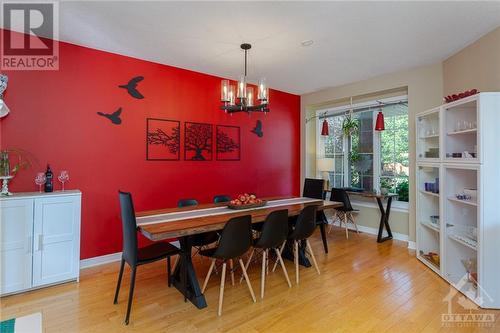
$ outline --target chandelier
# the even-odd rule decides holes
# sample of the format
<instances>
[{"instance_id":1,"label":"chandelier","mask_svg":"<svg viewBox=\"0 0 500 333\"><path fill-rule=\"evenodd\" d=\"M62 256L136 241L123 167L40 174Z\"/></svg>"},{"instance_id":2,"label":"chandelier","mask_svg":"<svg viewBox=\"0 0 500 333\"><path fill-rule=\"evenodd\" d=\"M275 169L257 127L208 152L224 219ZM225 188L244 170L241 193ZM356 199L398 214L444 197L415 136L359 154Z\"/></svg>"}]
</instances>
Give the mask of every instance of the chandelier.
<instances>
[{"instance_id":1,"label":"chandelier","mask_svg":"<svg viewBox=\"0 0 500 333\"><path fill-rule=\"evenodd\" d=\"M266 113L269 112L269 90L266 85L266 80L263 78L260 79L257 87L257 96L255 96L254 87L248 86L246 81L247 71L247 53L251 46L250 44L245 43L240 46L244 51L244 75L242 75L236 86L230 84L230 80L221 80L221 109L230 114L238 112L262 112ZM257 99L258 105L256 102Z\"/></svg>"}]
</instances>

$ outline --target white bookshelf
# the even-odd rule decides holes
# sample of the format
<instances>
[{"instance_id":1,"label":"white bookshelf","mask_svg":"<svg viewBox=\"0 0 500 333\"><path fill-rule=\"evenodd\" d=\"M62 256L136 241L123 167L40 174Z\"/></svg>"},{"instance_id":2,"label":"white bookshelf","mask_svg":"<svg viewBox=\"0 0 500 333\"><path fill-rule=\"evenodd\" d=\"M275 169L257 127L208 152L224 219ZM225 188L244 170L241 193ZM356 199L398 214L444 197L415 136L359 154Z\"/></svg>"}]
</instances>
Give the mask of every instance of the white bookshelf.
<instances>
[{"instance_id":1,"label":"white bookshelf","mask_svg":"<svg viewBox=\"0 0 500 333\"><path fill-rule=\"evenodd\" d=\"M497 196L500 188L500 93L481 93L458 101L452 102L417 115L417 186L415 190L417 199L417 258L482 308L500 308L500 226L500 201ZM424 184L433 182L439 177L439 193L426 189ZM429 157L424 154L431 148L435 148L436 141L440 157ZM439 255L439 266L425 255L430 252ZM472 282L463 261L467 261L477 283ZM436 126L436 121L439 125L439 134L428 130L429 126ZM439 216L439 224L432 223L429 216ZM438 139L429 138L421 134L437 135Z\"/></svg>"},{"instance_id":2,"label":"white bookshelf","mask_svg":"<svg viewBox=\"0 0 500 333\"><path fill-rule=\"evenodd\" d=\"M440 108L436 108L417 115L416 121L417 127L417 159L420 161L431 161L435 162L440 160L440 150L439 152L440 144Z\"/></svg>"},{"instance_id":3,"label":"white bookshelf","mask_svg":"<svg viewBox=\"0 0 500 333\"><path fill-rule=\"evenodd\" d=\"M417 211L417 257L428 266L439 274L441 274L441 267L443 248L442 250L441 219L440 194L440 182L437 190L435 187L434 191L426 190L424 184L427 183L437 184L436 179L440 178L441 168L439 164L423 163L419 163L417 170L417 182L418 186L417 199L417 207L420 207ZM438 263L437 261L425 256L433 253L437 254L440 258Z\"/></svg>"}]
</instances>

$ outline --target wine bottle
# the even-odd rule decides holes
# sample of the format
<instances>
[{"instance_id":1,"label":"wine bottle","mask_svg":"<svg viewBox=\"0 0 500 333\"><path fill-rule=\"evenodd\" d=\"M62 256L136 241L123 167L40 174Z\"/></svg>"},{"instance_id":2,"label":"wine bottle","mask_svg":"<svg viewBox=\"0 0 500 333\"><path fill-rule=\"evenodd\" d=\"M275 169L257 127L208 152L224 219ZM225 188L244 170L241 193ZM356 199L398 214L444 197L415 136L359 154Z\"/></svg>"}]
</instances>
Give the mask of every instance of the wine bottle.
<instances>
[{"instance_id":1,"label":"wine bottle","mask_svg":"<svg viewBox=\"0 0 500 333\"><path fill-rule=\"evenodd\" d=\"M53 174L49 164L48 166L47 164L47 170L45 174L46 178L46 181L44 187L44 192L53 192Z\"/></svg>"}]
</instances>

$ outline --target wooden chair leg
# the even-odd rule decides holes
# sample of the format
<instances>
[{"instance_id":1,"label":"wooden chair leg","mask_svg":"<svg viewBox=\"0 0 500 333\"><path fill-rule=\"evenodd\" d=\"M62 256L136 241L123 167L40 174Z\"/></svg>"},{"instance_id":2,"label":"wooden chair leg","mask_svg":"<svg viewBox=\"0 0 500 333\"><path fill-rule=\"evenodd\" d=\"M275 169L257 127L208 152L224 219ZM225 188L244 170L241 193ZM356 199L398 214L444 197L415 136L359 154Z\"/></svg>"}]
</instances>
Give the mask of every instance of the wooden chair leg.
<instances>
[{"instance_id":1,"label":"wooden chair leg","mask_svg":"<svg viewBox=\"0 0 500 333\"><path fill-rule=\"evenodd\" d=\"M335 210L334 209L332 218L332 222L329 226L328 235L333 230L333 226L334 226L336 221L338 218L337 211Z\"/></svg>"},{"instance_id":2,"label":"wooden chair leg","mask_svg":"<svg viewBox=\"0 0 500 333\"><path fill-rule=\"evenodd\" d=\"M179 262L180 256L181 255L177 255L175 258L174 265L173 263L172 271L176 271L175 270Z\"/></svg>"},{"instance_id":3,"label":"wooden chair leg","mask_svg":"<svg viewBox=\"0 0 500 333\"><path fill-rule=\"evenodd\" d=\"M252 250L245 265L245 269L248 269L250 263L253 257L255 250L253 247ZM243 273L240 278L240 283L242 282L244 278Z\"/></svg>"},{"instance_id":4,"label":"wooden chair leg","mask_svg":"<svg viewBox=\"0 0 500 333\"><path fill-rule=\"evenodd\" d=\"M211 264L208 272L203 285L202 290L202 292L203 294L206 288L211 275L214 267L216 263L216 259L214 257L211 262Z\"/></svg>"},{"instance_id":5,"label":"wooden chair leg","mask_svg":"<svg viewBox=\"0 0 500 333\"><path fill-rule=\"evenodd\" d=\"M229 261L230 267L230 269L231 281L233 287L235 285L234 276L234 270L233 259L230 259Z\"/></svg>"},{"instance_id":6,"label":"wooden chair leg","mask_svg":"<svg viewBox=\"0 0 500 333\"><path fill-rule=\"evenodd\" d=\"M298 241L294 241L294 261L296 273L296 284L299 284L299 265L298 248Z\"/></svg>"},{"instance_id":7,"label":"wooden chair leg","mask_svg":"<svg viewBox=\"0 0 500 333\"><path fill-rule=\"evenodd\" d=\"M346 238L347 240L349 236L348 233L348 225L347 214L348 213L344 212L344 218L345 230L346 234Z\"/></svg>"},{"instance_id":8,"label":"wooden chair leg","mask_svg":"<svg viewBox=\"0 0 500 333\"><path fill-rule=\"evenodd\" d=\"M352 217L352 212L349 212L349 218L350 220L353 224L356 230L356 233L359 234L359 232L357 224L355 221L353 215Z\"/></svg>"},{"instance_id":9,"label":"wooden chair leg","mask_svg":"<svg viewBox=\"0 0 500 333\"><path fill-rule=\"evenodd\" d=\"M262 253L262 261L261 280L261 299L265 298L264 297L265 280L266 274L266 250L263 250Z\"/></svg>"},{"instance_id":10,"label":"wooden chair leg","mask_svg":"<svg viewBox=\"0 0 500 333\"><path fill-rule=\"evenodd\" d=\"M266 275L269 275L269 249L267 249L266 252Z\"/></svg>"},{"instance_id":11,"label":"wooden chair leg","mask_svg":"<svg viewBox=\"0 0 500 333\"><path fill-rule=\"evenodd\" d=\"M119 292L121 284L124 267L125 262L122 258L121 261L119 275L116 288L115 295L114 299L113 304L117 304Z\"/></svg>"},{"instance_id":12,"label":"wooden chair leg","mask_svg":"<svg viewBox=\"0 0 500 333\"><path fill-rule=\"evenodd\" d=\"M332 222L333 223L329 224L329 226L327 234L328 235L330 234L332 230L335 223L335 214L332 220Z\"/></svg>"},{"instance_id":13,"label":"wooden chair leg","mask_svg":"<svg viewBox=\"0 0 500 333\"><path fill-rule=\"evenodd\" d=\"M221 278L220 287L219 297L218 310L218 315L221 316L222 312L223 297L224 293L224 289L226 270L226 262L223 263Z\"/></svg>"},{"instance_id":14,"label":"wooden chair leg","mask_svg":"<svg viewBox=\"0 0 500 333\"><path fill-rule=\"evenodd\" d=\"M133 297L135 283L136 271L136 267L133 267L131 271L131 277L129 294L128 301L126 317L125 321L125 325L127 325L129 324L129 320L131 309L131 308Z\"/></svg>"},{"instance_id":15,"label":"wooden chair leg","mask_svg":"<svg viewBox=\"0 0 500 333\"><path fill-rule=\"evenodd\" d=\"M315 268L318 274L319 275L320 275L320 271L316 260L311 246L309 241L307 238L306 243L307 247L313 262Z\"/></svg>"},{"instance_id":16,"label":"wooden chair leg","mask_svg":"<svg viewBox=\"0 0 500 333\"><path fill-rule=\"evenodd\" d=\"M289 287L291 287L292 286L288 275L287 271L280 253L278 249L275 249L276 253L278 259L277 259L280 263L284 274Z\"/></svg>"},{"instance_id":17,"label":"wooden chair leg","mask_svg":"<svg viewBox=\"0 0 500 333\"><path fill-rule=\"evenodd\" d=\"M239 259L239 262L243 272L244 277L247 283L248 288L250 292L253 302L256 302L256 300L254 292L247 274L247 272L243 263L242 259Z\"/></svg>"},{"instance_id":18,"label":"wooden chair leg","mask_svg":"<svg viewBox=\"0 0 500 333\"><path fill-rule=\"evenodd\" d=\"M280 255L281 255L286 244L286 240L285 240L279 250ZM274 272L277 266L278 262L278 260L276 260L273 267L272 272Z\"/></svg>"},{"instance_id":19,"label":"wooden chair leg","mask_svg":"<svg viewBox=\"0 0 500 333\"><path fill-rule=\"evenodd\" d=\"M171 259L169 255L167 258L167 271L168 283L168 287L171 287Z\"/></svg>"}]
</instances>

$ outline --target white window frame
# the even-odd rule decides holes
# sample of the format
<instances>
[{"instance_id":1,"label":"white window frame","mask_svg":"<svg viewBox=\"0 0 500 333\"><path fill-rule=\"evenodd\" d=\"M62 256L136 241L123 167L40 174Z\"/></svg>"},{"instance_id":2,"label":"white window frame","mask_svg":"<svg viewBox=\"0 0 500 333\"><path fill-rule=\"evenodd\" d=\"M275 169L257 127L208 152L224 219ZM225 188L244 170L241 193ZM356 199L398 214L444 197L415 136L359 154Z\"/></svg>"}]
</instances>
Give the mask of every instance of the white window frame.
<instances>
[{"instance_id":1,"label":"white window frame","mask_svg":"<svg viewBox=\"0 0 500 333\"><path fill-rule=\"evenodd\" d=\"M323 116L336 116L343 115L352 107L349 105L344 105L338 107L316 110L316 158L319 159L324 157L324 140L320 135L322 127ZM374 190L378 193L380 190L380 178L381 172L380 168L381 154L381 132L373 130L373 176ZM351 105L354 110L366 107L373 106L373 129L375 126L376 120L376 116L379 110L376 107L378 102L387 103L392 103L400 101L408 102L408 95L401 95L399 96L373 100L366 102ZM349 172L348 154L345 150L348 138L344 137L343 145L344 149L343 155L344 161L344 167L343 174L348 176ZM392 206L401 211L408 211L409 202L394 200ZM348 181L348 177L344 176L343 179L343 186L345 187L349 186ZM317 177L322 178L321 172L317 171ZM358 202L366 207L367 203L363 201ZM379 207L374 203L368 206ZM358 203L354 200L351 200L356 204Z\"/></svg>"}]
</instances>

